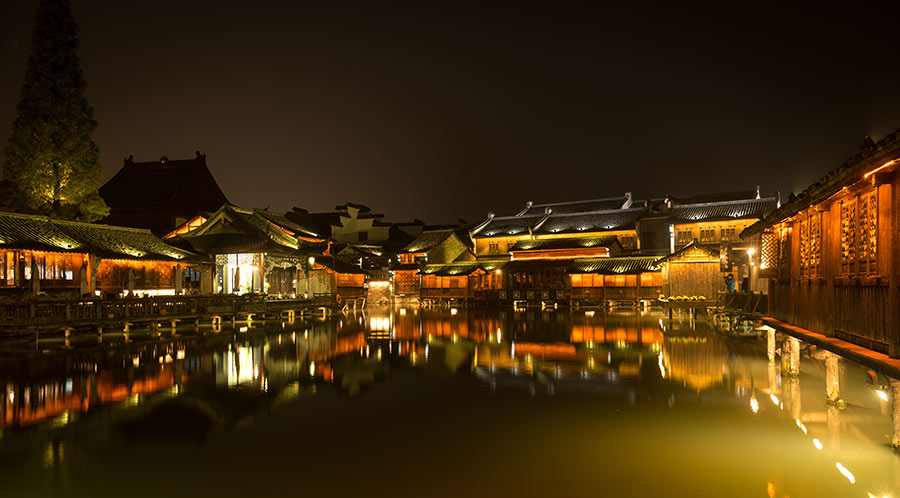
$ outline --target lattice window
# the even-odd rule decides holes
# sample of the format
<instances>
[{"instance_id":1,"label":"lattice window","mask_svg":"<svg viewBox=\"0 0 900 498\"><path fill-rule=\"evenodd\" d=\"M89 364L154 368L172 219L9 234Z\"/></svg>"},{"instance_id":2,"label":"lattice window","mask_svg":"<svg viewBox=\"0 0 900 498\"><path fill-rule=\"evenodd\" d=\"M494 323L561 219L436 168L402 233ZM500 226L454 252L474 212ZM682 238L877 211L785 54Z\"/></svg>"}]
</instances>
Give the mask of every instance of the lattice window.
<instances>
[{"instance_id":1,"label":"lattice window","mask_svg":"<svg viewBox=\"0 0 900 498\"><path fill-rule=\"evenodd\" d=\"M761 236L760 265L761 269L766 270L776 270L779 263L779 239L777 233L773 231L764 231Z\"/></svg>"},{"instance_id":2,"label":"lattice window","mask_svg":"<svg viewBox=\"0 0 900 498\"><path fill-rule=\"evenodd\" d=\"M873 192L849 201L843 202L841 206L841 268L842 274L853 275L869 275L877 273L877 243L878 219L877 192Z\"/></svg>"},{"instance_id":3,"label":"lattice window","mask_svg":"<svg viewBox=\"0 0 900 498\"><path fill-rule=\"evenodd\" d=\"M781 229L778 240L779 246L779 261L778 265L779 277L784 278L790 278L791 240L791 229Z\"/></svg>"},{"instance_id":4,"label":"lattice window","mask_svg":"<svg viewBox=\"0 0 900 498\"><path fill-rule=\"evenodd\" d=\"M818 275L822 257L822 241L821 218L821 213L817 212L810 216L809 229L809 266L808 275L813 276Z\"/></svg>"},{"instance_id":5,"label":"lattice window","mask_svg":"<svg viewBox=\"0 0 900 498\"><path fill-rule=\"evenodd\" d=\"M859 198L859 211L858 215L859 221L858 249L859 265L858 273L863 274L871 274L876 272L877 238L877 195L874 193Z\"/></svg>"},{"instance_id":6,"label":"lattice window","mask_svg":"<svg viewBox=\"0 0 900 498\"><path fill-rule=\"evenodd\" d=\"M840 231L841 253L841 268L843 273L855 273L855 264L857 257L857 205L855 200L848 202L842 202L840 209Z\"/></svg>"},{"instance_id":7,"label":"lattice window","mask_svg":"<svg viewBox=\"0 0 900 498\"><path fill-rule=\"evenodd\" d=\"M808 274L809 266L809 220L804 218L800 220L799 227L799 252L800 274L804 276Z\"/></svg>"}]
</instances>

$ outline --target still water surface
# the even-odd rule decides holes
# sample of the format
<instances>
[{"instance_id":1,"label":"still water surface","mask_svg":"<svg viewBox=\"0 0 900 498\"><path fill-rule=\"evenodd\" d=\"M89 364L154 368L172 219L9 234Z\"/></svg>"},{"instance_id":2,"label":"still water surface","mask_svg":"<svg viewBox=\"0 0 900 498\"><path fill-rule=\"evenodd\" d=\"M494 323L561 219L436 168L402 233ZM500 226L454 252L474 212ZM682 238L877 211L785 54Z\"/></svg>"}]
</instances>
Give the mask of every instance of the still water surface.
<instances>
[{"instance_id":1,"label":"still water surface","mask_svg":"<svg viewBox=\"0 0 900 498\"><path fill-rule=\"evenodd\" d=\"M781 364L767 361L765 339L731 337L711 329L704 321L668 320L656 312L482 311L373 308L333 319L227 325L221 330L183 328L154 337L148 332L34 341L0 342L0 496L352 496L471 496L866 497L900 496L900 459L889 447L892 425L888 378L841 359L841 408L825 403L825 352L803 344L799 379L781 375Z\"/></svg>"}]
</instances>

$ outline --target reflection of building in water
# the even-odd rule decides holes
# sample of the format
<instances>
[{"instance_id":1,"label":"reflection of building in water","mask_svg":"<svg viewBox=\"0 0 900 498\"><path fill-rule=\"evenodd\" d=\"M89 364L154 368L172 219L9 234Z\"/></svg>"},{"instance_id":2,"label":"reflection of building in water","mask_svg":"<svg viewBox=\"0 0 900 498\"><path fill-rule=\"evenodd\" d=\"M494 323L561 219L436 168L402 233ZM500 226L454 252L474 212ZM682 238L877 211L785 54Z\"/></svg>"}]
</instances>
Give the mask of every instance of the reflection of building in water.
<instances>
[{"instance_id":1,"label":"reflection of building in water","mask_svg":"<svg viewBox=\"0 0 900 498\"><path fill-rule=\"evenodd\" d=\"M71 413L87 412L91 407L118 402L137 396L163 391L181 383L184 379L183 369L177 369L171 362L158 365L149 365L143 369L129 369L124 378L111 371L104 371L97 374L79 374L62 380L50 381L45 383L33 382L8 382L0 394L0 428L6 429L31 425Z\"/></svg>"},{"instance_id":2,"label":"reflection of building in water","mask_svg":"<svg viewBox=\"0 0 900 498\"><path fill-rule=\"evenodd\" d=\"M728 351L719 339L713 335L708 336L683 336L667 337L663 344L663 352L662 363L669 378L699 392L723 382L726 374Z\"/></svg>"}]
</instances>

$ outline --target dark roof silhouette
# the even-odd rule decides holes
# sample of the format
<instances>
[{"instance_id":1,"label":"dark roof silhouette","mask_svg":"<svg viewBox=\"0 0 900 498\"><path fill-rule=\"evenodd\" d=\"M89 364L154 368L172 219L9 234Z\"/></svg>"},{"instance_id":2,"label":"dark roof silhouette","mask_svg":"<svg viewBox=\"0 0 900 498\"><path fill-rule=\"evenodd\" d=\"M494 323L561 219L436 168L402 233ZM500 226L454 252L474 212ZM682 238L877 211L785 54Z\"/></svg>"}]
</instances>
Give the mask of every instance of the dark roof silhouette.
<instances>
[{"instance_id":1,"label":"dark roof silhouette","mask_svg":"<svg viewBox=\"0 0 900 498\"><path fill-rule=\"evenodd\" d=\"M164 157L157 161L143 162L134 162L131 156L125 160L122 168L99 189L99 193L110 208L110 214L104 222L111 224L149 229L157 235L163 235L174 229L181 219L189 219L199 214L214 212L222 205L229 202L215 180L206 164L206 156L198 152L194 159L169 160Z\"/></svg>"}]
</instances>

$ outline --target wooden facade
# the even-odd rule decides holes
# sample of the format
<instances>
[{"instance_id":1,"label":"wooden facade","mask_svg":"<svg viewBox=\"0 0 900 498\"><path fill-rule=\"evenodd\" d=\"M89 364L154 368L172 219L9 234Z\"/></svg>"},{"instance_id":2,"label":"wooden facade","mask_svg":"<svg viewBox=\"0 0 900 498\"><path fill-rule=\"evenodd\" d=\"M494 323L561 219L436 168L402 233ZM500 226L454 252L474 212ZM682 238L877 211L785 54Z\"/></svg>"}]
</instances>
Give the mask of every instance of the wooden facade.
<instances>
[{"instance_id":1,"label":"wooden facade","mask_svg":"<svg viewBox=\"0 0 900 498\"><path fill-rule=\"evenodd\" d=\"M166 240L175 245L211 257L215 263L215 279L212 292L230 294L265 293L283 296L290 296L306 293L307 282L301 282L301 272L309 268L309 258L321 255L329 248L326 241L317 234L277 213L256 209L245 209L225 204L206 219L196 218L187 221L168 235Z\"/></svg>"},{"instance_id":2,"label":"wooden facade","mask_svg":"<svg viewBox=\"0 0 900 498\"><path fill-rule=\"evenodd\" d=\"M723 270L719 251L708 246L700 244L696 240L660 261L664 283L662 292L666 296L676 296L703 297L707 299L713 299L724 287L724 278L726 274Z\"/></svg>"},{"instance_id":3,"label":"wooden facade","mask_svg":"<svg viewBox=\"0 0 900 498\"><path fill-rule=\"evenodd\" d=\"M862 151L761 222L748 229L744 236L762 236L761 265L769 283L769 315L782 322L849 341L900 358L900 298L898 294L898 233L900 209L900 181L896 174L896 162L900 155L900 138L896 132L879 142L865 144Z\"/></svg>"},{"instance_id":4,"label":"wooden facade","mask_svg":"<svg viewBox=\"0 0 900 498\"><path fill-rule=\"evenodd\" d=\"M112 295L127 293L129 287L137 294L176 293L176 273L180 273L180 291L187 293L209 292L212 284L211 263L206 258L166 244L147 230L51 219L47 217L0 212L0 224L4 227L0 238L0 295L13 296L38 292L59 297L79 297L101 293Z\"/></svg>"}]
</instances>

